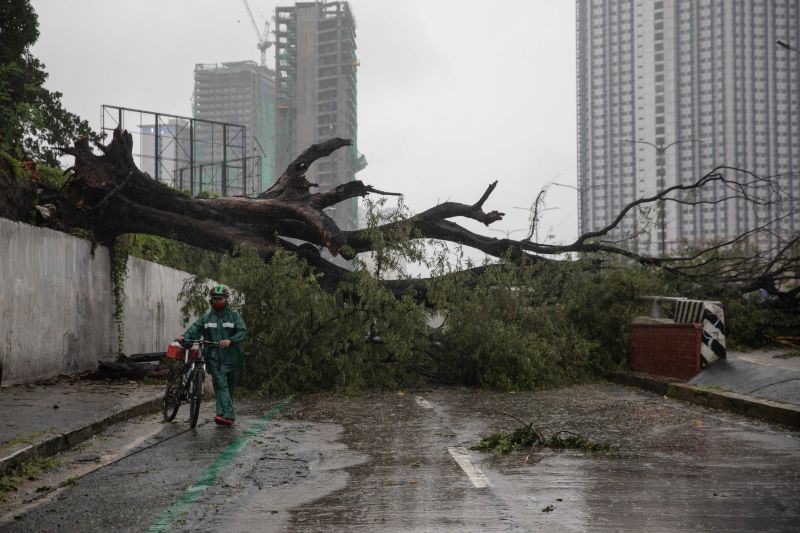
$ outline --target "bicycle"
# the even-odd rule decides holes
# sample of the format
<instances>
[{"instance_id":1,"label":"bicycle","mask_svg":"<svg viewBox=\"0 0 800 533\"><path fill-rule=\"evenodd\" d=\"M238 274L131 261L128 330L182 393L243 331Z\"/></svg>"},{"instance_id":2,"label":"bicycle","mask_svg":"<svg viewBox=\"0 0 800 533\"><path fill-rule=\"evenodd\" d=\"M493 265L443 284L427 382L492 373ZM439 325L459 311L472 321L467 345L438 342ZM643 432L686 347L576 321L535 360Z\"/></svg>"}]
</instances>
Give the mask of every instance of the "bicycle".
<instances>
[{"instance_id":1,"label":"bicycle","mask_svg":"<svg viewBox=\"0 0 800 533\"><path fill-rule=\"evenodd\" d=\"M182 364L173 366L167 377L163 407L163 417L165 422L171 422L176 416L182 402L189 402L190 406L189 419L190 427L195 428L199 416L200 406L202 401L206 370L202 352L202 346L219 346L219 343L200 339L194 340L184 339L183 343L174 342L169 345L165 357L178 361L182 360Z\"/></svg>"}]
</instances>

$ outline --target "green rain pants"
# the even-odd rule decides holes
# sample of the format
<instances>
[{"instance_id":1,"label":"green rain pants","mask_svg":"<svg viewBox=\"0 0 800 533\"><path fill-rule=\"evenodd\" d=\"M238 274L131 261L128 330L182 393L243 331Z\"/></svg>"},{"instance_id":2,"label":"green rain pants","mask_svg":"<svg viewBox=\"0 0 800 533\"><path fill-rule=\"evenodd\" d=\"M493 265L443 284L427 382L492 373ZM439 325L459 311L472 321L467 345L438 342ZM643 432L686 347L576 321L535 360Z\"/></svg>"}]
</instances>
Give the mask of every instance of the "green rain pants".
<instances>
[{"instance_id":1,"label":"green rain pants","mask_svg":"<svg viewBox=\"0 0 800 533\"><path fill-rule=\"evenodd\" d=\"M239 369L228 361L226 357L216 354L208 359L208 368L212 376L213 386L216 398L216 414L220 415L226 418L235 419L235 414L232 401L233 392L238 380Z\"/></svg>"}]
</instances>

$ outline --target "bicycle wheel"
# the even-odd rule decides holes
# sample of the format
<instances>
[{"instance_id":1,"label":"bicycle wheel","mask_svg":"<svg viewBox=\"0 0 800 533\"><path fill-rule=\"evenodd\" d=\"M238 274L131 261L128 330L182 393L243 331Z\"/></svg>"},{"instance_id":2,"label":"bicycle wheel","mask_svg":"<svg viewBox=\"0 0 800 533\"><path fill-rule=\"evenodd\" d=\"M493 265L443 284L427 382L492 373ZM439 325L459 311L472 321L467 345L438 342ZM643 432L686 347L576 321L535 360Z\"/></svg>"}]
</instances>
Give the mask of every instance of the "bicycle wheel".
<instances>
[{"instance_id":1,"label":"bicycle wheel","mask_svg":"<svg viewBox=\"0 0 800 533\"><path fill-rule=\"evenodd\" d=\"M167 377L163 405L163 415L164 421L169 422L174 419L180 406L181 388L181 373L179 367L173 367L170 371Z\"/></svg>"},{"instance_id":2,"label":"bicycle wheel","mask_svg":"<svg viewBox=\"0 0 800 533\"><path fill-rule=\"evenodd\" d=\"M197 423L201 404L203 396L203 389L205 378L204 371L200 368L195 370L192 379L192 387L190 397L190 419L189 421L191 429L195 427Z\"/></svg>"}]
</instances>

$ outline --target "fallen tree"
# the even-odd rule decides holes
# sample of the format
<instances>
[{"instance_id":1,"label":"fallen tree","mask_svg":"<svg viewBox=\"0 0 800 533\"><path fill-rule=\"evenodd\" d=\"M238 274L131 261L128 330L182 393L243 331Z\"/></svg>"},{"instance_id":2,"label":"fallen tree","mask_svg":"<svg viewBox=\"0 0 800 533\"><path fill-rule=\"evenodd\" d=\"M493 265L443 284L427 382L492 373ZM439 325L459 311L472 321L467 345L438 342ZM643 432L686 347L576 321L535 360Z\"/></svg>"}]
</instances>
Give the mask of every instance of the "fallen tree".
<instances>
[{"instance_id":1,"label":"fallen tree","mask_svg":"<svg viewBox=\"0 0 800 533\"><path fill-rule=\"evenodd\" d=\"M111 247L118 343L123 341L122 305L127 254L142 252L130 243L145 242L162 249L161 261L230 283L247 296L241 309L252 329L247 385L271 392L402 385L410 372L445 383L504 388L552 387L600 374L622 361L627 348L626 328L640 294L675 294L716 298L731 292L742 323L778 324L773 315L752 320L757 311L739 296L757 288L770 295L767 303L780 308L782 325L771 330L752 329L751 339L795 334L798 326L798 270L797 201L780 188L781 177L759 177L738 168L719 167L696 180L629 203L606 225L563 245L539 241L537 232L545 191L541 190L531 208L530 231L525 239L496 239L471 231L453 219L461 216L488 226L503 220L503 212L486 209L496 181L473 203L446 202L416 214L397 216L363 230L342 231L326 213L325 208L362 195L392 195L355 180L322 192L306 179L308 169L316 161L349 144L347 139L332 139L310 147L289 165L273 187L255 197L193 198L153 179L134 165L131 134L117 130L104 146L84 121L62 109L59 96L42 88L47 73L29 50L38 35L35 13L27 0L20 0L0 23L0 32L13 44L0 52L0 68L11 76L0 76L0 96L18 105L0 106L0 216L74 233ZM667 203L699 209L727 202L753 210L757 223L724 242L702 243L699 249L683 248L667 257L655 256L638 242L651 234L654 213ZM323 249L351 260L360 252L373 252L381 268L398 256L418 259L431 249L420 243L435 243L434 249L469 247L495 259L477 267L467 262L453 266L446 253L433 253L431 279L388 280L359 271L354 273L327 259ZM205 280L199 277L184 292L188 308L201 313L206 305ZM142 373L144 363L123 358L104 367L111 374ZM80 135L88 135L60 152L75 156L75 165L65 174L55 167L59 147L72 143ZM446 310L447 320L438 328L428 324L430 307Z\"/></svg>"},{"instance_id":2,"label":"fallen tree","mask_svg":"<svg viewBox=\"0 0 800 533\"><path fill-rule=\"evenodd\" d=\"M170 188L136 169L131 153L131 135L117 130L109 144L93 148L85 138L63 150L76 158L64 181L46 180L31 166L25 179L0 170L0 190L20 204L11 214L62 231L77 232L122 251L119 238L133 234L155 235L219 253L219 279L232 284L247 296L241 309L253 331L247 385L274 393L332 388L351 390L374 386L402 386L422 376L440 383L508 389L556 386L602 374L625 359L628 322L640 310L634 301L642 293L718 297L721 288L740 294L760 287L769 293L791 323L774 331L785 335L796 321L798 296L797 236L778 232L793 206L774 182L731 168L718 168L692 184L677 186L628 204L606 227L580 236L570 244L534 242L543 191L532 207L530 232L524 240L498 239L474 233L450 219L463 216L489 226L503 219L503 212L484 209L497 183L491 183L475 203L446 202L414 215L399 216L361 231L341 231L323 209L354 196L390 194L356 181L319 193L305 176L311 164L350 142L336 138L311 147L292 162L273 187L255 197L200 199ZM759 209L771 208L775 215L758 227L727 240L667 257L656 257L637 250L636 242L644 228L621 232L620 221L634 214L643 219L660 202L704 204L718 200L699 193L710 186L727 192L722 198L742 200ZM472 247L498 259L485 265L439 268L430 279L383 280L361 272L354 273L325 259L321 249L350 258L365 250L381 253L393 245L403 254L405 245L429 241ZM184 292L193 313L205 308L205 281L199 278ZM438 328L427 324L428 311L420 303L447 311L447 322ZM122 361L105 369L111 372L140 372L140 362ZM748 248L753 238L772 233L771 248Z\"/></svg>"},{"instance_id":3,"label":"fallen tree","mask_svg":"<svg viewBox=\"0 0 800 533\"><path fill-rule=\"evenodd\" d=\"M349 182L327 191L312 192L316 185L306 180L306 171L314 162L351 143L338 137L309 147L289 165L271 188L255 197L193 198L154 179L137 169L132 156L133 137L126 131L116 130L109 144L94 143L100 153L95 153L87 137L62 150L76 159L65 184L57 189L38 182L37 194L32 194L31 184L19 179L7 179L2 186L5 197L19 204L10 214L29 213L35 205L38 223L63 231L88 230L95 241L112 247L118 236L131 233L156 235L217 252L230 252L243 243L253 248L267 262L279 248L298 255L324 275L320 282L329 289L334 289L349 271L327 260L319 253L322 248L348 259L374 248L374 232L364 230L342 231L323 209L351 198L369 195L397 195L401 193L380 191L359 181ZM411 239L432 239L474 248L496 258L533 262L579 254L618 256L643 265L657 267L690 278L738 284L743 292L762 289L788 302L798 302L798 235L779 231L791 217L797 217L797 201L779 188L775 180L762 178L733 167L718 167L693 183L677 185L627 204L607 226L581 235L573 243L557 244L533 242L543 192L538 196L531 213L532 226L527 239L495 238L474 233L450 219L462 216L488 226L503 219L504 212L483 209L498 182L491 183L475 203L444 202L418 214L381 225L376 230L387 236L404 229ZM696 250L661 257L639 252L631 244L645 228L620 236L619 229L622 220L667 201L682 205L713 205L735 200L743 201L756 210L769 210L774 216L724 242L716 242ZM396 293L423 288L425 279L384 281L384 285ZM748 245L764 234L769 234L771 246L759 249ZM714 188L724 192L712 198L703 192Z\"/></svg>"}]
</instances>

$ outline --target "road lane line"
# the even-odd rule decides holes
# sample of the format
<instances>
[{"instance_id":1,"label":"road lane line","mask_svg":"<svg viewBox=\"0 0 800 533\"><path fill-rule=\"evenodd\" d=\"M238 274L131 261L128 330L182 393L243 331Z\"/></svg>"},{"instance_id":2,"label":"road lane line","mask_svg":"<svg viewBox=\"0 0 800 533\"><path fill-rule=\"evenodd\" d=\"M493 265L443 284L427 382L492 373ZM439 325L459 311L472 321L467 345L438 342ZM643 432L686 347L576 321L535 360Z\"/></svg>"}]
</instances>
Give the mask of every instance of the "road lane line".
<instances>
[{"instance_id":1,"label":"road lane line","mask_svg":"<svg viewBox=\"0 0 800 533\"><path fill-rule=\"evenodd\" d=\"M177 519L199 498L202 493L216 482L220 474L241 452L252 436L260 432L291 400L291 395L278 403L263 416L253 423L236 439L227 446L219 455L215 461L204 469L193 484L186 489L180 497L176 500L163 512L151 522L147 529L147 533L161 533L169 531Z\"/></svg>"},{"instance_id":2,"label":"road lane line","mask_svg":"<svg viewBox=\"0 0 800 533\"><path fill-rule=\"evenodd\" d=\"M433 408L431 404L425 399L420 396L416 396L414 399L417 404L421 407L422 407L426 409L431 409Z\"/></svg>"},{"instance_id":3,"label":"road lane line","mask_svg":"<svg viewBox=\"0 0 800 533\"><path fill-rule=\"evenodd\" d=\"M448 447L448 451L457 463L467 475L475 488L484 488L491 487L491 482L483 473L480 468L472 463L469 457L469 453L467 449L463 447Z\"/></svg>"}]
</instances>

